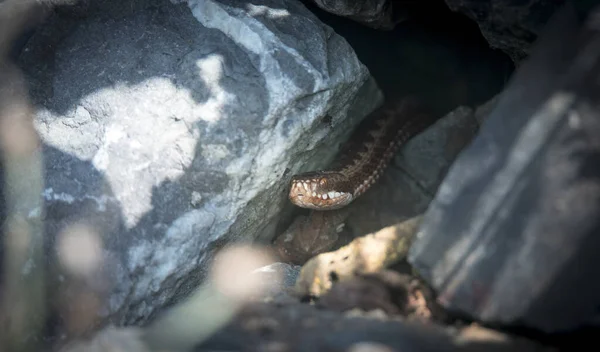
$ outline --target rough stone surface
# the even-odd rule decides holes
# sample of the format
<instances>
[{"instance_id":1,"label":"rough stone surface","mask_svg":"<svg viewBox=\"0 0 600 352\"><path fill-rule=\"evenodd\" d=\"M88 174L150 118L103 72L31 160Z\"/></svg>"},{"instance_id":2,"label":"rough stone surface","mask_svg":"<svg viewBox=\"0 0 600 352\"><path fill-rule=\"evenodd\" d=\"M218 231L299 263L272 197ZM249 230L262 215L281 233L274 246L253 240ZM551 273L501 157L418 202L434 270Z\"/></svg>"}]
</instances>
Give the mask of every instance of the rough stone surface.
<instances>
[{"instance_id":1,"label":"rough stone surface","mask_svg":"<svg viewBox=\"0 0 600 352\"><path fill-rule=\"evenodd\" d=\"M311 0L322 9L333 14L349 18L370 27L378 29L391 29L404 18L394 16L394 8L390 0L374 0L362 1L340 0Z\"/></svg>"},{"instance_id":2,"label":"rough stone surface","mask_svg":"<svg viewBox=\"0 0 600 352\"><path fill-rule=\"evenodd\" d=\"M346 228L354 237L368 234L388 226L394 225L424 212L437 190L448 170L463 148L469 144L477 132L478 126L472 108L461 106L449 113L423 132L412 139L403 146L397 154L393 162L375 185L353 203L351 213L346 224Z\"/></svg>"},{"instance_id":3,"label":"rough stone surface","mask_svg":"<svg viewBox=\"0 0 600 352\"><path fill-rule=\"evenodd\" d=\"M303 266L294 288L297 295L319 297L332 288L335 284L349 280L366 273L375 273L385 269L401 260L405 257L415 233L418 229L421 217L417 216L394 226L387 227L374 233L359 237L355 239L347 245L334 251L319 254L311 259Z\"/></svg>"},{"instance_id":4,"label":"rough stone surface","mask_svg":"<svg viewBox=\"0 0 600 352\"><path fill-rule=\"evenodd\" d=\"M369 312L357 310L346 313L330 311L294 301L283 303L256 303L247 307L223 329L207 339L196 344L192 351L200 352L217 351L326 351L377 352L414 351L431 352L435 351L476 352L513 352L517 351L532 352L551 352L556 350L542 346L532 341L473 325L457 329L431 324L420 324L389 318L380 309ZM144 336L147 330L135 328L116 328L109 326L88 339L75 341L59 351L63 352L103 352L116 351L147 352L157 350L156 345L149 349ZM160 350L178 350L175 342ZM165 333L171 331L172 327L166 326Z\"/></svg>"},{"instance_id":5,"label":"rough stone surface","mask_svg":"<svg viewBox=\"0 0 600 352\"><path fill-rule=\"evenodd\" d=\"M573 11L564 11L549 25L529 59L523 63L487 118L475 140L457 159L424 216L422 224L410 250L409 261L437 292L439 302L452 311L457 311L488 323L534 328L546 332L569 331L586 324L595 317L600 300L599 269L596 261L600 240L598 236L600 205L600 105L599 90L600 36L597 25L598 12L591 16L587 27L581 27Z\"/></svg>"},{"instance_id":6,"label":"rough stone surface","mask_svg":"<svg viewBox=\"0 0 600 352\"><path fill-rule=\"evenodd\" d=\"M58 15L37 31L21 54L20 63L28 75L33 99L37 106L36 126L42 138L46 176L45 200L49 255L54 255L57 237L73 224L87 224L103 246L98 271L113 284L101 316L111 316L116 323L144 322L161 307L194 288L202 278L214 250L234 240L272 239L276 215L286 200L287 175L326 164L335 151L334 145L363 117L381 102L381 94L349 45L296 1L268 0L249 2L201 0L175 5L167 1L116 1L92 2L86 18L65 20Z\"/></svg>"},{"instance_id":7,"label":"rough stone surface","mask_svg":"<svg viewBox=\"0 0 600 352\"><path fill-rule=\"evenodd\" d=\"M454 11L460 12L477 22L483 35L492 47L502 50L508 54L515 63L519 63L529 55L531 46L536 39L551 16L566 0L537 0L513 1L491 0L487 1L471 0L446 0L446 4Z\"/></svg>"},{"instance_id":8,"label":"rough stone surface","mask_svg":"<svg viewBox=\"0 0 600 352\"><path fill-rule=\"evenodd\" d=\"M227 327L197 346L193 351L221 351L225 350L246 351L379 351L418 351L422 352L445 351L498 351L549 351L548 349L530 341L473 326L462 329L452 329L433 324L425 325L388 319L385 314L368 314L364 313L344 314L317 308L308 304L290 303L285 305L257 304L247 307Z\"/></svg>"}]
</instances>

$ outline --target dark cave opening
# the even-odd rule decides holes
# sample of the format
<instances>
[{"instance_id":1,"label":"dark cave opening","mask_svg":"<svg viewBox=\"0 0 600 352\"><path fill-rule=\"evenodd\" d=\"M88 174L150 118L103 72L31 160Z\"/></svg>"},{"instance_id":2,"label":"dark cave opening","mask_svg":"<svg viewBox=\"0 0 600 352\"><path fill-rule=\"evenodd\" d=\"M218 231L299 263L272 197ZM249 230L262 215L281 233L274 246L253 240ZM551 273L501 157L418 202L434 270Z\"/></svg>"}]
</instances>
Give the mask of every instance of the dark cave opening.
<instances>
[{"instance_id":1,"label":"dark cave opening","mask_svg":"<svg viewBox=\"0 0 600 352\"><path fill-rule=\"evenodd\" d=\"M414 6L409 6L407 11L410 17L389 31L370 28L353 20L329 13L321 9L310 0L302 0L303 4L323 22L330 26L348 41L355 51L358 57L367 67L387 98L398 97L405 94L416 94L422 97L436 113L442 115L461 105L476 106L482 104L500 92L514 70L514 64L506 54L499 50L492 49L481 33L477 24L462 14L451 11L443 1L413 2ZM404 1L396 1L404 6L411 5Z\"/></svg>"}]
</instances>

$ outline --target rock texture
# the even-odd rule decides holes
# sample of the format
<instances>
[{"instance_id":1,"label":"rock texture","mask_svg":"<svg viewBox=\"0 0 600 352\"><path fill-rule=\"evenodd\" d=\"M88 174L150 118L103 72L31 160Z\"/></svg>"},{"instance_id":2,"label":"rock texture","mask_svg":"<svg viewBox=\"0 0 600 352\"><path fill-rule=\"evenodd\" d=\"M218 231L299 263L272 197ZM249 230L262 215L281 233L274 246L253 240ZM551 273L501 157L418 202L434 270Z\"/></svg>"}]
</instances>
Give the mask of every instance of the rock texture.
<instances>
[{"instance_id":1,"label":"rock texture","mask_svg":"<svg viewBox=\"0 0 600 352\"><path fill-rule=\"evenodd\" d=\"M388 0L374 0L362 1L340 0L311 0L322 9L333 14L351 19L367 26L378 29L383 29L388 30L393 28L403 17L396 14L395 16L392 1Z\"/></svg>"},{"instance_id":2,"label":"rock texture","mask_svg":"<svg viewBox=\"0 0 600 352\"><path fill-rule=\"evenodd\" d=\"M320 254L312 258L303 266L295 285L295 291L300 296L319 297L331 289L335 284L347 281L363 274L379 272L401 260L406 256L412 240L419 226L422 217L418 216L402 223L382 229L374 233L354 239L351 243L337 250Z\"/></svg>"},{"instance_id":3,"label":"rock texture","mask_svg":"<svg viewBox=\"0 0 600 352\"><path fill-rule=\"evenodd\" d=\"M304 304L292 303L285 306L276 306L268 304L256 304L248 307L227 327L196 347L195 352L224 350L247 351L345 351L457 351L470 351L474 352L493 351L499 352L506 351L553 351L531 341L513 337L474 326L461 329L447 329L437 325L413 324L401 321L387 319L381 314L346 314L320 309Z\"/></svg>"},{"instance_id":4,"label":"rock texture","mask_svg":"<svg viewBox=\"0 0 600 352\"><path fill-rule=\"evenodd\" d=\"M478 130L478 124L472 108L464 106L460 106L444 116L422 133L416 136L404 145L397 154L393 162L380 179L369 191L353 202L346 228L354 237L364 235L398 223L420 214L426 210L447 172L457 156L471 142Z\"/></svg>"},{"instance_id":5,"label":"rock texture","mask_svg":"<svg viewBox=\"0 0 600 352\"><path fill-rule=\"evenodd\" d=\"M600 99L598 92L600 53L600 35L597 24L598 11L590 15L588 24L581 27L574 12L565 10L548 27L530 58L522 65L505 91L501 94L475 140L457 159L424 217L420 230L411 247L409 261L437 292L439 302L452 311L459 311L483 322L533 328L547 332L568 331L585 325L595 317L600 300L600 286L596 279L600 273L596 260L600 239L597 235L600 228L600 162Z\"/></svg>"},{"instance_id":6,"label":"rock texture","mask_svg":"<svg viewBox=\"0 0 600 352\"><path fill-rule=\"evenodd\" d=\"M48 253L61 263L49 281L57 282L73 275L69 253L58 249L61 240L76 224L78 233L88 233L91 253L100 253L90 280L108 297L98 314L112 317L115 323L142 323L177 297L187 294L203 277L213 251L232 241L272 238L277 215L286 199L287 176L301 169L324 166L335 151L334 144L381 101L381 94L347 42L295 1L266 0L249 3L225 0L199 0L177 5L167 1L116 1L92 2L84 18L56 16L36 32L21 53L20 64L26 72L37 109L36 126L42 138L46 177L45 191Z\"/></svg>"},{"instance_id":7,"label":"rock texture","mask_svg":"<svg viewBox=\"0 0 600 352\"><path fill-rule=\"evenodd\" d=\"M547 22L555 11L563 4L568 3L564 0L537 0L515 1L489 0L484 1L476 0L445 0L446 4L454 11L460 12L477 22L483 35L489 43L491 47L499 49L507 53L516 64L520 63L523 59L529 55L531 46L537 38Z\"/></svg>"},{"instance_id":8,"label":"rock texture","mask_svg":"<svg viewBox=\"0 0 600 352\"><path fill-rule=\"evenodd\" d=\"M191 349L177 349L175 344L166 348L158 349L144 340L144 329L107 327L89 339L77 341L59 351L64 352L108 352L124 350L130 352L149 352L159 350L173 350L189 352L228 351L288 351L293 352L350 351L389 352L396 351L489 352L521 351L526 352L553 352L558 350L542 346L533 341L501 333L474 325L457 329L387 319L381 311L375 311L371 314L356 312L343 313L325 310L296 302L291 302L284 304L255 303L245 308L228 326L206 340L197 344ZM167 327L167 332L173 328Z\"/></svg>"},{"instance_id":9,"label":"rock texture","mask_svg":"<svg viewBox=\"0 0 600 352\"><path fill-rule=\"evenodd\" d=\"M350 215L345 222L344 230L340 235L338 245L348 243L337 250L321 254L311 259L304 265L296 285L298 295L319 296L330 288L334 282L342 281L362 273L379 271L404 259L420 220L420 215L425 211L454 160L474 137L478 129L478 121L472 108L461 106L440 119L426 130L409 141L398 153L393 164L384 173L380 181L348 207ZM493 103L494 99L483 106L480 110ZM350 242L347 237L356 237Z\"/></svg>"}]
</instances>

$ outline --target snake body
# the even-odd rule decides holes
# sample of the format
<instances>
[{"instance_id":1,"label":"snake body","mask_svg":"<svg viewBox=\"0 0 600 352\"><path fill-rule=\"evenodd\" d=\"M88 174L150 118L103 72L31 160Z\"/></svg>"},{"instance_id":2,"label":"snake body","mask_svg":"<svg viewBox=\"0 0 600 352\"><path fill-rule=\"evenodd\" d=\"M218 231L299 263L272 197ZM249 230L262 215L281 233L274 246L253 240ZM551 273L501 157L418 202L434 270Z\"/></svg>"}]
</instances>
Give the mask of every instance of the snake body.
<instances>
[{"instance_id":1,"label":"snake body","mask_svg":"<svg viewBox=\"0 0 600 352\"><path fill-rule=\"evenodd\" d=\"M328 170L306 172L292 176L290 187L289 198L292 203L300 207L316 210L333 210L345 207L366 191L377 181L388 165L400 146L432 124L432 115L425 111L417 97L410 96L400 100L388 102L376 110L359 125L353 134L341 149L341 153Z\"/></svg>"}]
</instances>

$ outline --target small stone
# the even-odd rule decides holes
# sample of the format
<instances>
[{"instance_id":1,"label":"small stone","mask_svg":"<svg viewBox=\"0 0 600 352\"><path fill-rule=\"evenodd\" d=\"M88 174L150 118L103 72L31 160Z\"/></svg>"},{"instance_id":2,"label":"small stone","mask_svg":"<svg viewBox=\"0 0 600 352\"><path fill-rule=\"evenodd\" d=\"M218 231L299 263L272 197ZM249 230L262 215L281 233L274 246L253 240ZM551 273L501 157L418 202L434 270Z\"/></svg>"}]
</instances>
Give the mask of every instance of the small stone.
<instances>
[{"instance_id":1,"label":"small stone","mask_svg":"<svg viewBox=\"0 0 600 352\"><path fill-rule=\"evenodd\" d=\"M199 207L201 203L202 199L202 195L198 192L197 191L193 191L191 195L190 204L195 208Z\"/></svg>"}]
</instances>

